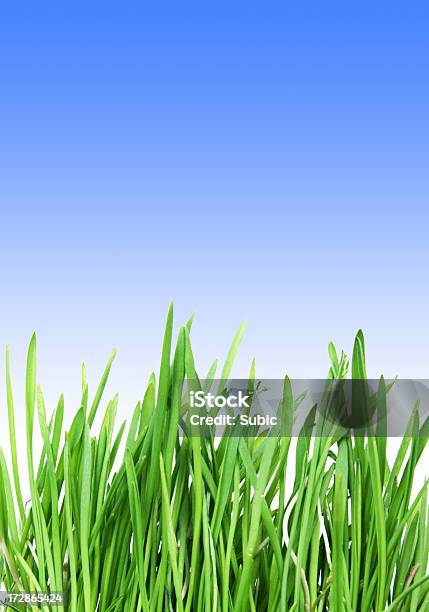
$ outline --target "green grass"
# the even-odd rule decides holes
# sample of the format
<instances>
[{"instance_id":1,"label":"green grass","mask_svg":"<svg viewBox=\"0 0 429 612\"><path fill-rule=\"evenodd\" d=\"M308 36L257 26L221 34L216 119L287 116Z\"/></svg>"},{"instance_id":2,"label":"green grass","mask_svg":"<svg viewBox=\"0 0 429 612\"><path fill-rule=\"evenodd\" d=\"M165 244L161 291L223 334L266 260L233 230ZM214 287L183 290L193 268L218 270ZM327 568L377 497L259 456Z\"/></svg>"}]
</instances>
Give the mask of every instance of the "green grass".
<instances>
[{"instance_id":1,"label":"green grass","mask_svg":"<svg viewBox=\"0 0 429 612\"><path fill-rule=\"evenodd\" d=\"M333 430L329 436L320 429L315 436L252 438L179 437L182 389L186 377L197 390L200 385L190 341L191 320L180 329L174 351L172 346L173 310L169 308L159 376L152 375L131 417L129 426L115 424L118 396L108 401L97 432L94 427L115 353L111 356L91 403L85 368L82 370L82 402L68 430L64 432L64 398L48 416L36 376L36 338L31 339L27 358L26 401L27 478L19 471L9 350L6 355L6 405L1 414L8 417L10 448L0 452L0 582L9 590L64 591L70 612L203 611L210 612L315 611L429 611L429 578L427 574L429 543L427 487L413 495L413 480L427 440L428 424L420 432L418 414L414 412L393 465L388 463L386 437L352 438ZM355 341L350 372L354 378L366 378L364 337L360 331ZM329 378L345 378L348 374L348 361L344 353L340 357L331 343ZM227 381L244 332L244 325L237 333L220 374L221 386ZM295 403L289 380L285 378L281 411L286 423L292 422ZM381 379L377 400L381 411L386 400L386 387ZM37 435L43 448L36 462L33 447ZM26 503L23 482L31 492L31 502ZM217 362L213 363L207 378L215 378ZM255 368L252 363L248 385L254 384Z\"/></svg>"}]
</instances>

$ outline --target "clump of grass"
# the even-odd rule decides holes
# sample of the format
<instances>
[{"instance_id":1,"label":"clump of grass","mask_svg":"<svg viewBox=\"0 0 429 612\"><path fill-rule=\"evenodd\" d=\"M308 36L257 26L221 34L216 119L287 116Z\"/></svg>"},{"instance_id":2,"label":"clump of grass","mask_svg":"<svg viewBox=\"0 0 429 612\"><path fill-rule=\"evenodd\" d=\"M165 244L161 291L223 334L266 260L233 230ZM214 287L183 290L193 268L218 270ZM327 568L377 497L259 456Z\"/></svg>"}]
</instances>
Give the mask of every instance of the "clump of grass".
<instances>
[{"instance_id":1,"label":"clump of grass","mask_svg":"<svg viewBox=\"0 0 429 612\"><path fill-rule=\"evenodd\" d=\"M6 359L6 390L12 472L0 450L0 581L10 591L64 591L70 612L258 611L342 611L429 610L429 579L427 573L429 542L428 506L426 485L412 498L413 477L426 443L427 424L419 431L418 413L414 413L393 465L388 465L385 437L355 438L341 434L289 437L179 437L182 389L185 377L199 386L190 339L191 322L180 329L173 355L172 349L173 308L169 308L159 376L152 375L143 396L131 416L127 432L125 423L116 430L117 395L107 403L99 432L93 426L114 357L113 353L91 402L84 368L81 404L67 432L63 434L64 398L48 418L41 389L36 385L36 338L32 337L28 352L26 383L26 404L28 479L32 502L25 505L18 466L9 354ZM366 377L363 334L357 333L352 360L352 377ZM347 377L349 362L330 345L330 378ZM227 380L243 333L240 328L219 378ZM282 411L290 419L295 406L290 383L285 377ZM33 447L37 420L43 447L39 460L34 462ZM385 389L381 380L378 401L385 401ZM293 474L288 468L292 451L295 455ZM253 365L249 379L256 378ZM208 378L215 375L215 364Z\"/></svg>"}]
</instances>

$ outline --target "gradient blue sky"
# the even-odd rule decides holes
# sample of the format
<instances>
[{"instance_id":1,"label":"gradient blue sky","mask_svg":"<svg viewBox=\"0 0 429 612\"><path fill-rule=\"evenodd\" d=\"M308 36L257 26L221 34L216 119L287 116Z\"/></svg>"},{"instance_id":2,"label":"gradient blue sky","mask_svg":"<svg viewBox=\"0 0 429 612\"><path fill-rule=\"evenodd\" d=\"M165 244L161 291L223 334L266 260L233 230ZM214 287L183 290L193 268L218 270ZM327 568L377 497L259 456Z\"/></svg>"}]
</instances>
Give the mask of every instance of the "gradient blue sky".
<instances>
[{"instance_id":1,"label":"gradient blue sky","mask_svg":"<svg viewBox=\"0 0 429 612\"><path fill-rule=\"evenodd\" d=\"M157 364L163 323L169 299L175 300L178 322L197 311L193 342L203 372L213 357L224 355L233 332L243 318L249 319L249 329L235 373L244 375L251 356L256 355L261 375L323 376L327 368L326 345L331 338L350 351L355 330L362 326L367 336L370 375L429 376L428 274L429 116L429 6L427 2L336 2L12 3L0 9L0 247L1 265L0 344L12 343L17 381L21 382L25 345L33 329L38 331L41 382L52 395L64 387L74 402L78 392L80 359L87 360L91 377L97 375L112 345L120 349L112 386L120 391L126 406L141 394L145 378Z\"/></svg>"}]
</instances>

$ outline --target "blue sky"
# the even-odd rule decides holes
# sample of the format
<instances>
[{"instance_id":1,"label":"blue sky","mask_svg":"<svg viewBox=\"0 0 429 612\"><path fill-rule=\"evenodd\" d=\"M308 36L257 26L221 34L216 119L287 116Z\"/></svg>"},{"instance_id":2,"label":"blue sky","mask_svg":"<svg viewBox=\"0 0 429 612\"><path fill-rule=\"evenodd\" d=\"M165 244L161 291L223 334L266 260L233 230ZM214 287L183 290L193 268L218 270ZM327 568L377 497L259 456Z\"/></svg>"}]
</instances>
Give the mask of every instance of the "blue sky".
<instances>
[{"instance_id":1,"label":"blue sky","mask_svg":"<svg viewBox=\"0 0 429 612\"><path fill-rule=\"evenodd\" d=\"M169 300L174 299L179 322L196 310L195 346L203 372L213 357L224 355L234 330L244 317L250 325L236 371L243 375L253 354L263 376L322 376L327 369L326 344L331 339L350 350L356 329L366 331L371 375L428 376L428 272L429 6L423 2L361 2L74 3L15 3L0 9L0 210L0 254L1 258L0 343L10 342L16 355L16 376L21 377L25 345L33 329L38 330L42 383L54 393L64 387L73 399L83 357L97 374L112 345L120 350L113 384L128 404L140 395L147 374L157 365L163 321Z\"/></svg>"}]
</instances>

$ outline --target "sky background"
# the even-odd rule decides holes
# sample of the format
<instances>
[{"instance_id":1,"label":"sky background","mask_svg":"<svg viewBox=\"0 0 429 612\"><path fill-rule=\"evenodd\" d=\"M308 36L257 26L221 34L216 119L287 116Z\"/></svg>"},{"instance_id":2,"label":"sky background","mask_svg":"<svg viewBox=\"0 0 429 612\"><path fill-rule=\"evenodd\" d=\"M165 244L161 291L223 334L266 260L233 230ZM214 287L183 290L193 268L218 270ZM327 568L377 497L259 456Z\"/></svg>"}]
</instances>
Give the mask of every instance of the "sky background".
<instances>
[{"instance_id":1,"label":"sky background","mask_svg":"<svg viewBox=\"0 0 429 612\"><path fill-rule=\"evenodd\" d=\"M66 391L66 410L75 410L80 388L80 362L86 360L92 391L113 345L119 350L109 391L119 391L124 415L142 394L149 373L158 366L164 321L169 301L174 299L177 325L196 312L193 338L198 366L204 374L214 356L223 358L236 328L244 318L250 322L234 374L244 376L254 355L261 376L319 377L328 371L327 344L331 339L350 352L356 330L363 327L367 339L369 375L429 377L428 199L429 193L429 6L427 2L215 2L8 3L0 9L0 346L12 345L13 371L18 397L23 387L26 346L33 330L38 334L39 378L51 407L59 392ZM4 410L4 387L1 381L0 410Z\"/></svg>"}]
</instances>

